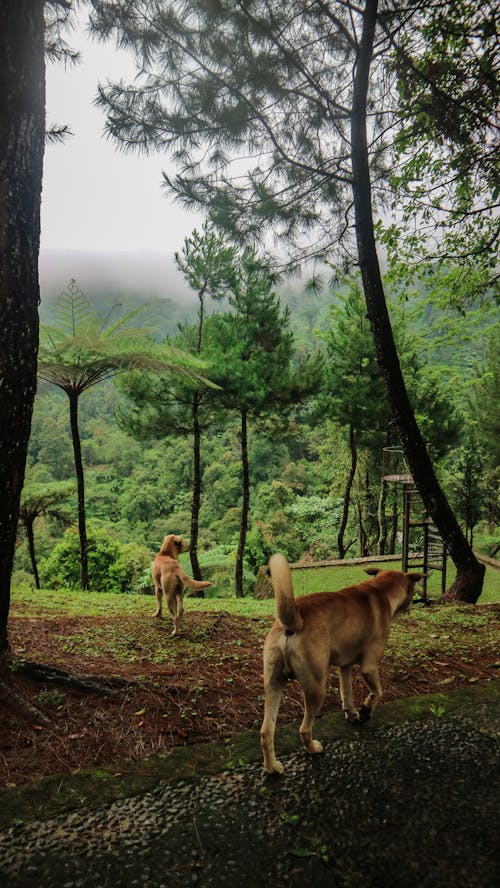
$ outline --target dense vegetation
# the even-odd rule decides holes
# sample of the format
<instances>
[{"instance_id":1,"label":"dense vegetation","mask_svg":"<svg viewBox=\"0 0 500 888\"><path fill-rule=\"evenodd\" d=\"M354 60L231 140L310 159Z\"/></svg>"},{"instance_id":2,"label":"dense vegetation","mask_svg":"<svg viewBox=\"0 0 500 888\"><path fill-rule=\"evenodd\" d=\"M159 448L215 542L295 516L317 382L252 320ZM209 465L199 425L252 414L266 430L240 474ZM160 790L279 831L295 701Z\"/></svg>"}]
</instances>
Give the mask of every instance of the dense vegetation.
<instances>
[{"instance_id":1,"label":"dense vegetation","mask_svg":"<svg viewBox=\"0 0 500 888\"><path fill-rule=\"evenodd\" d=\"M234 324L240 309L225 298L205 306L203 349L198 349L194 332L199 329L199 294L194 288L192 306L181 318L174 296L150 304L137 294L120 295L120 314L131 314L127 324L136 339L146 331L156 340L188 350L206 361L206 375L221 384L220 390L199 386L176 374L139 371L105 381L83 393L79 403L81 450L85 470L89 585L96 590L126 592L148 584L151 559L165 533L178 532L189 540L192 526L193 476L192 428L183 421L183 399L192 405L193 392L202 392L199 402L201 487L198 544L202 572L213 580L216 593L234 588L232 573L241 534L242 495L242 403L248 407L248 470L251 494L242 573L242 592L252 591L257 568L278 548L294 561L306 555L316 558L381 554L399 550L401 490L388 484L380 498L384 447L399 443L389 417L358 282L349 280L339 289L310 289L280 285L280 304L268 286L281 338L285 335L289 383L286 394L283 362L264 387L264 364L240 364L245 394L253 371L253 400L241 401L236 369L245 341L245 324ZM402 300L391 299L391 314L409 392L442 482L475 548L492 555L498 545L498 323L487 299L466 313L434 307L423 288ZM32 582L35 563L41 585L78 587L80 575L75 474L66 394L42 380L36 397L14 579ZM97 290L88 296L94 311L105 320L117 295ZM315 382L309 387L290 384L298 367ZM42 325L53 321L55 301L42 305Z\"/></svg>"}]
</instances>

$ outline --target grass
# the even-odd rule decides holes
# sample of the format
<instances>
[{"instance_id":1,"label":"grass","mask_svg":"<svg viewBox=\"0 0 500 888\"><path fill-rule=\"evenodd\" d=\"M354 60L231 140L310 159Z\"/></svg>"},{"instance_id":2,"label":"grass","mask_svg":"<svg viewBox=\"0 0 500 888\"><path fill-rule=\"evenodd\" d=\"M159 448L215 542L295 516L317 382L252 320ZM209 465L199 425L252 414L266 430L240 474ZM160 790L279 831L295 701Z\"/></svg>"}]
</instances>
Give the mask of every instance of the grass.
<instances>
[{"instance_id":1,"label":"grass","mask_svg":"<svg viewBox=\"0 0 500 888\"><path fill-rule=\"evenodd\" d=\"M296 595L305 594L318 591L330 591L359 582L364 573L362 565L348 565L344 567L322 568L310 568L303 570L293 570L294 591ZM483 604L500 602L500 570L487 566L483 588L479 603ZM439 598L441 591L441 574L437 571L433 571L428 579L427 590L429 598ZM400 562L378 563L375 559L369 565L386 569L400 569ZM449 586L455 574L454 564L449 560L447 567L447 585Z\"/></svg>"},{"instance_id":2,"label":"grass","mask_svg":"<svg viewBox=\"0 0 500 888\"><path fill-rule=\"evenodd\" d=\"M197 620L190 623L188 632L172 642L169 621L154 621L155 600L152 596L45 589L38 591L20 586L12 592L11 617L26 617L28 625L37 620L54 621L53 629L46 626L40 634L41 648L37 643L39 630L33 625L27 649L31 659L43 659L44 635L50 634L57 662L66 663L66 658L79 657L111 659L118 663L134 665L139 671L137 679L146 674L152 663L181 673L192 671L199 679L200 663L215 665L228 683L247 666L254 650L260 650L273 618L274 601L232 597L204 599L186 597L186 614L198 614ZM410 612L394 622L385 655L398 664L398 671L412 675L422 668L442 672L444 685L455 680L449 663L460 663L459 678L465 679L478 659L487 654L487 663L493 669L498 660L498 612L490 608L435 604L429 607L417 603ZM363 576L362 566L349 565L344 567L299 569L292 572L297 594L337 589L357 581ZM231 644L215 644L213 630L220 612L248 620L239 633L237 626ZM485 587L490 601L499 601L499 573L489 568ZM431 582L430 599L438 603L439 575ZM55 619L86 618L69 625L65 622L59 631ZM191 706L194 700L188 699L184 703Z\"/></svg>"},{"instance_id":3,"label":"grass","mask_svg":"<svg viewBox=\"0 0 500 888\"><path fill-rule=\"evenodd\" d=\"M200 620L191 624L189 632L172 643L169 621L158 622L153 619L154 603L150 596L135 596L42 590L38 592L16 589L13 596L11 615L27 617L31 620L74 617L99 618L89 631L89 623L85 619L60 635L54 625L52 640L63 661L66 655L107 658L123 663L139 664L145 661L176 669L198 668L201 660L218 663L222 670L245 665L249 655L240 638L254 637L256 649L260 648L272 621L274 605L272 600L238 599L188 599L186 613L199 613ZM399 668L411 670L418 664L439 665L446 672L446 659L460 659L466 672L480 651L491 650L492 663L497 656L498 622L496 613L482 608L454 605L427 607L417 603L410 612L394 622L385 655L398 661ZM254 621L234 639L231 649L213 644L212 627L217 613L222 611L232 616L241 616ZM30 641L29 657L39 658L36 629ZM109 624L110 617L128 616L134 617L133 621ZM316 585L314 578L309 578L310 585Z\"/></svg>"},{"instance_id":4,"label":"grass","mask_svg":"<svg viewBox=\"0 0 500 888\"><path fill-rule=\"evenodd\" d=\"M107 616L111 613L118 615L150 615L155 609L154 597L108 593L96 593L62 589L49 589L37 590L20 585L12 589L11 612L13 616L27 614L49 617L68 616ZM360 581L364 575L362 565L348 565L340 567L311 568L293 571L294 590L296 595L307 594L318 591L333 591ZM187 597L187 609L197 612L226 612L233 616L258 617L272 616L274 609L273 600L259 600L249 597L239 599L233 596L201 599ZM483 592L478 603L485 604L500 602L500 571L487 566ZM428 596L432 599L439 599L441 576L435 571L428 581ZM375 560L372 565L388 568L387 563L378 565ZM453 564L449 569L449 579L453 577Z\"/></svg>"}]
</instances>

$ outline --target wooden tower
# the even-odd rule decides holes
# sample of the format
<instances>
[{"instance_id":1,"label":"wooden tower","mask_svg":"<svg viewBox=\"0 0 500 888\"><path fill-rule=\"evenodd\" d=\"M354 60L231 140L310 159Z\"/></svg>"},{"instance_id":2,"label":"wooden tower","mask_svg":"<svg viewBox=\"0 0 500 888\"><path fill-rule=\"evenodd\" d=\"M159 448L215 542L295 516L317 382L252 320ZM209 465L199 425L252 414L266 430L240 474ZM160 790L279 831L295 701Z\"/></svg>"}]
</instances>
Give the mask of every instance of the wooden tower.
<instances>
[{"instance_id":1,"label":"wooden tower","mask_svg":"<svg viewBox=\"0 0 500 888\"><path fill-rule=\"evenodd\" d=\"M402 571L420 570L427 574L429 570L437 570L441 572L441 589L443 594L446 588L446 571L447 551L446 546L432 520L425 508L415 484L402 447L384 447L383 454L383 482L395 484L402 490L402 567ZM427 578L423 578L423 600L427 601Z\"/></svg>"}]
</instances>

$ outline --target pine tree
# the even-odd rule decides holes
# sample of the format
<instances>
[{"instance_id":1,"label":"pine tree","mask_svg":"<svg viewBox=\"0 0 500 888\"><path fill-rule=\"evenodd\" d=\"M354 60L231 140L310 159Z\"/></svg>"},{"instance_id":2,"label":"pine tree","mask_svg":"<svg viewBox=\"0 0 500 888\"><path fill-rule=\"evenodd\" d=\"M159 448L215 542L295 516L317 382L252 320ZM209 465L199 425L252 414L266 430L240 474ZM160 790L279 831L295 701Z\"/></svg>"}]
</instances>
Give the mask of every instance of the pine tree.
<instances>
[{"instance_id":1,"label":"pine tree","mask_svg":"<svg viewBox=\"0 0 500 888\"><path fill-rule=\"evenodd\" d=\"M228 298L230 310L222 314L213 316L207 328L207 341L214 380L222 387L216 399L227 408L238 411L240 419L240 432L242 475L242 504L235 572L236 596L243 596L243 571L251 492L248 452L250 421L274 414L277 421L281 421L288 410L309 394L318 385L317 366L313 361L305 361L299 366L293 366L294 352L293 337L289 327L290 316L287 309L282 310L274 288L274 279L269 267L252 251L246 249L240 257L238 274L233 289Z\"/></svg>"},{"instance_id":2,"label":"pine tree","mask_svg":"<svg viewBox=\"0 0 500 888\"><path fill-rule=\"evenodd\" d=\"M418 148L417 132L423 132L428 120L414 104L401 101L401 67L414 71L414 76L433 82L433 71L415 65L415 56L426 47L418 42L410 59L405 51L410 39L443 16L450 19L455 4L383 4L370 0L358 5L347 2L305 4L296 0L204 3L94 0L93 28L105 39L112 35L135 52L141 73L132 87L118 84L100 88L100 103L107 109L109 133L127 149L168 149L178 163L179 174L164 181L189 206L208 208L213 222L240 240L259 239L267 229L292 246L292 256L301 260L355 249L380 371L385 385L391 412L420 494L448 546L458 573L449 595L474 602L481 592L484 569L476 560L439 485L406 390L385 299L376 245L374 213L386 201L393 166L399 159L391 146L410 118L416 127L408 144ZM483 17L477 3L468 30L488 24L488 7ZM467 97L448 95L466 113ZM473 154L474 128L464 135ZM493 138L493 124L487 120L483 131ZM453 80L445 88L456 89Z\"/></svg>"}]
</instances>

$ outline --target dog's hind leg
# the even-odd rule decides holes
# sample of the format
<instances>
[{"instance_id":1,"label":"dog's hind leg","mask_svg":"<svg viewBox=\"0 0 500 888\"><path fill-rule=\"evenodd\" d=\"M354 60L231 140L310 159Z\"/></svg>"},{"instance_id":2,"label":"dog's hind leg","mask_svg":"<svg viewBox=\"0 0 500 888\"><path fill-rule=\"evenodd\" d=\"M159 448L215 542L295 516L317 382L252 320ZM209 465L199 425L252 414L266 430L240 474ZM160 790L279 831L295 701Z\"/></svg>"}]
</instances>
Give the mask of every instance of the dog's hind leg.
<instances>
[{"instance_id":1,"label":"dog's hind leg","mask_svg":"<svg viewBox=\"0 0 500 888\"><path fill-rule=\"evenodd\" d=\"M320 753L324 750L322 745L319 741L312 739L312 729L314 720L322 705L326 694L326 680L322 680L321 683L308 683L306 687L302 685L305 705L304 716L299 731L302 743L304 747L309 753L314 754Z\"/></svg>"},{"instance_id":2,"label":"dog's hind leg","mask_svg":"<svg viewBox=\"0 0 500 888\"><path fill-rule=\"evenodd\" d=\"M265 646L264 653L264 687L265 697L263 722L260 730L261 744L264 762L264 768L267 773L276 773L281 774L284 766L276 759L274 740L277 717L287 679L283 671L284 665L283 658L278 648Z\"/></svg>"},{"instance_id":3,"label":"dog's hind leg","mask_svg":"<svg viewBox=\"0 0 500 888\"><path fill-rule=\"evenodd\" d=\"M359 721L359 714L354 705L352 687L352 666L339 666L338 668L340 691L343 711L346 719L351 722Z\"/></svg>"},{"instance_id":4,"label":"dog's hind leg","mask_svg":"<svg viewBox=\"0 0 500 888\"><path fill-rule=\"evenodd\" d=\"M157 608L154 617L160 619L162 618L162 587L155 585L155 591L157 604Z\"/></svg>"},{"instance_id":5,"label":"dog's hind leg","mask_svg":"<svg viewBox=\"0 0 500 888\"><path fill-rule=\"evenodd\" d=\"M184 613L183 603L183 599L182 594L176 594L174 609L172 613L174 624L174 629L172 633L173 636L177 634L180 628L181 619Z\"/></svg>"},{"instance_id":6,"label":"dog's hind leg","mask_svg":"<svg viewBox=\"0 0 500 888\"><path fill-rule=\"evenodd\" d=\"M361 672L364 680L368 687L370 692L360 708L360 717L363 721L371 718L382 697L382 690L378 668L378 663L374 663L370 661L361 665Z\"/></svg>"}]
</instances>

